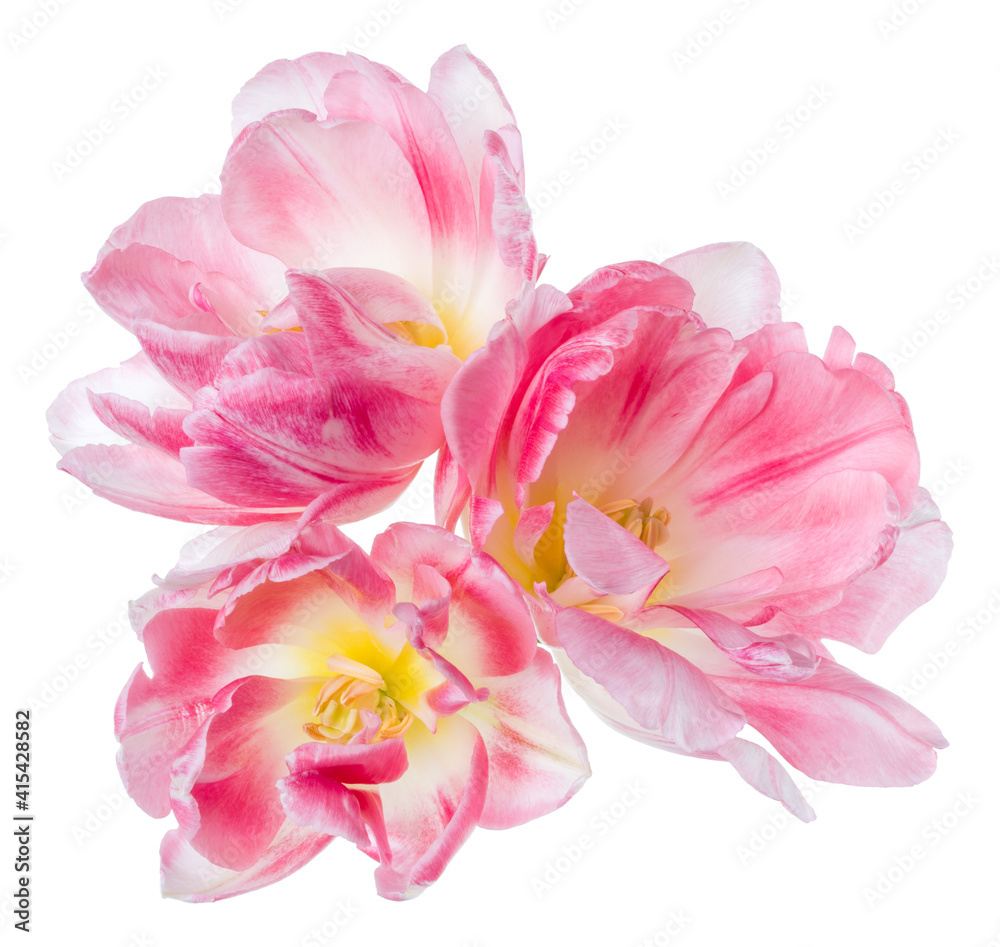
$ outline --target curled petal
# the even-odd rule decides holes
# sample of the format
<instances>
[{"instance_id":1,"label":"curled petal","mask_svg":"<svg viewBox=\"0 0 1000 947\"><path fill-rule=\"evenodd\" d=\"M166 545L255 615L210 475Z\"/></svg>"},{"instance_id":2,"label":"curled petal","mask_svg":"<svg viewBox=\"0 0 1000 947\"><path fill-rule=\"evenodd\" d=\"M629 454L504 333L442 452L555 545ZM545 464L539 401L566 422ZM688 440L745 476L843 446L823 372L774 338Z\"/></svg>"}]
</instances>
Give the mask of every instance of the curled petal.
<instances>
[{"instance_id":1,"label":"curled petal","mask_svg":"<svg viewBox=\"0 0 1000 947\"><path fill-rule=\"evenodd\" d=\"M650 639L587 612L572 608L561 611L556 618L556 630L560 645L579 670L602 686L639 726L661 734L667 741L688 752L713 750L734 737L746 721L737 706L696 667L680 655Z\"/></svg>"},{"instance_id":2,"label":"curled petal","mask_svg":"<svg viewBox=\"0 0 1000 947\"><path fill-rule=\"evenodd\" d=\"M234 870L216 865L197 851L178 829L168 832L161 845L161 887L163 896L191 902L211 902L255 890L280 880L305 865L332 841L332 837L285 821L258 860L246 870Z\"/></svg>"}]
</instances>

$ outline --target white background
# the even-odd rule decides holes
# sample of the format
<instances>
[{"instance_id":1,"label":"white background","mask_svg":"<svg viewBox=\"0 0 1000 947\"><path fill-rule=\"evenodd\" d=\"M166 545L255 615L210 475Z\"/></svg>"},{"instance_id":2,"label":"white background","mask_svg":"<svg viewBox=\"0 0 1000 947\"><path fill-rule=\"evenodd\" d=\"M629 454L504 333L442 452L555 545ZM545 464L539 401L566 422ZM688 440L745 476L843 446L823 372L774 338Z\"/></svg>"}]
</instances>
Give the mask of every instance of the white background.
<instances>
[{"instance_id":1,"label":"white background","mask_svg":"<svg viewBox=\"0 0 1000 947\"><path fill-rule=\"evenodd\" d=\"M49 18L38 1L12 0L0 15L3 104L2 300L3 518L0 546L5 720L33 700L33 935L40 944L173 945L435 944L443 947L570 944L964 945L984 947L1000 935L998 892L997 623L1000 600L996 542L998 278L977 282L977 271L998 254L998 8L987 0L908 0L891 28L892 0L704 2L617 0L555 1L396 0L339 2L63 0ZM852 668L891 689L905 688L952 740L933 779L916 788L887 790L818 785L799 776L820 816L812 825L794 824L723 765L671 756L611 735L571 693L567 702L590 748L594 777L564 810L516 831L476 833L435 887L411 904L383 903L374 894L370 859L337 842L301 871L271 888L211 906L165 901L158 894L157 844L165 829L123 797L114 762L112 704L142 650L119 621L124 602L144 591L196 528L117 509L55 470L43 410L70 380L132 355L136 343L106 316L88 317L79 280L110 231L146 199L212 190L229 140L229 103L243 82L269 61L318 49L341 51L367 25L362 51L424 86L434 57L466 42L499 76L523 130L539 245L553 257L544 277L565 290L600 264L669 254L709 242L746 238L765 250L783 278L789 319L804 323L813 349L821 351L832 324L843 323L865 350L890 361L913 413L924 473L957 537L949 575L940 596L906 621L877 656L836 651ZM67 174L56 167L104 117L114 130ZM4 941L19 942L9 918L13 871L7 841L0 869ZM607 127L625 127L593 162L578 150ZM431 507L416 490L391 515L428 520ZM133 109L120 98L157 71L164 75ZM725 198L719 187L745 159L753 173ZM879 216L851 237L845 229L872 201ZM751 153L769 137L779 146L759 168ZM594 843L576 864L565 859L582 834ZM876 194L898 179L903 187L886 210ZM13 779L0 800L0 817L14 812ZM782 117L801 106L807 118L796 130ZM571 178L555 198L548 196L563 170ZM911 160L930 147L925 171Z\"/></svg>"}]
</instances>

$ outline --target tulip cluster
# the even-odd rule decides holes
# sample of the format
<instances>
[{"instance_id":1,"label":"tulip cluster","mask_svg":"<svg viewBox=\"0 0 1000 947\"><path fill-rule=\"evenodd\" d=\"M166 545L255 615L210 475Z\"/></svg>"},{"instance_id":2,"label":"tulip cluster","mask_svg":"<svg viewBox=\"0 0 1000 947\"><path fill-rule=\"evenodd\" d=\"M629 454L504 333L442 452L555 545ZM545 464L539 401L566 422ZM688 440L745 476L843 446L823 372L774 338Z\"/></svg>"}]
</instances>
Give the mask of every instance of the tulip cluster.
<instances>
[{"instance_id":1,"label":"tulip cluster","mask_svg":"<svg viewBox=\"0 0 1000 947\"><path fill-rule=\"evenodd\" d=\"M559 684L565 679L606 723L627 736L687 756L728 761L745 781L807 822L815 816L787 770L744 730L754 729L792 766L811 777L862 786L910 786L930 776L944 739L934 724L898 697L842 667L822 642L827 638L873 653L908 614L932 597L943 579L952 539L927 491L918 486L919 460L910 417L889 370L836 328L822 357L808 352L801 326L781 321L778 277L765 255L747 243L712 244L663 261L607 265L566 293L538 281L545 260L533 239L518 127L492 72L462 47L435 62L426 92L363 56L319 53L269 64L238 93L219 195L152 200L112 233L83 282L103 309L138 340L134 358L71 383L48 412L61 467L108 499L134 510L215 527L183 548L178 564L130 609L148 660L130 678L114 710L121 776L130 795L151 816L176 818L161 847L163 894L197 902L223 898L278 881L342 837L373 858L379 894L405 900L434 882L475 827L507 828L556 810L590 775L585 748L565 711ZM437 525L395 523L364 551L337 528L389 508L433 454Z\"/></svg>"}]
</instances>

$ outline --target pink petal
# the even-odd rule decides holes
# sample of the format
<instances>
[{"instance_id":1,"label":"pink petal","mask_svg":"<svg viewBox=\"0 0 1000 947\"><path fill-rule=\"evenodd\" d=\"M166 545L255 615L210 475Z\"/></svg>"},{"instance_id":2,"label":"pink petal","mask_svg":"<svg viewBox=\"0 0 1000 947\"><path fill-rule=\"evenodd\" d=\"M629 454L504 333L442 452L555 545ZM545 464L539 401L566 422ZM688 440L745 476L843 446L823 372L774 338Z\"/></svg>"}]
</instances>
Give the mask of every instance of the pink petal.
<instances>
[{"instance_id":1,"label":"pink petal","mask_svg":"<svg viewBox=\"0 0 1000 947\"><path fill-rule=\"evenodd\" d=\"M381 863L375 875L379 894L394 901L414 897L439 877L454 854L475 828L484 806L488 782L487 749L475 728L457 717L441 719L436 735L418 735L412 727L407 736L409 768L399 781L382 784L380 791L388 850L381 853Z\"/></svg>"},{"instance_id":2,"label":"pink petal","mask_svg":"<svg viewBox=\"0 0 1000 947\"><path fill-rule=\"evenodd\" d=\"M167 833L161 846L161 887L164 896L191 902L211 902L255 890L280 880L302 867L331 842L333 837L299 827L286 820L260 857L245 870L237 871L215 865L195 850L178 829Z\"/></svg>"},{"instance_id":3,"label":"pink petal","mask_svg":"<svg viewBox=\"0 0 1000 947\"><path fill-rule=\"evenodd\" d=\"M911 786L929 777L937 764L934 748L946 746L946 742L934 724L904 701L825 658L814 675L800 682L781 683L755 678L730 678L713 675L712 681L738 703L752 726L770 741L791 764L812 778L863 786Z\"/></svg>"},{"instance_id":4,"label":"pink petal","mask_svg":"<svg viewBox=\"0 0 1000 947\"><path fill-rule=\"evenodd\" d=\"M63 390L49 408L46 415L53 444L62 454L73 447L97 443L127 443L128 435L114 434L95 412L90 393L117 395L151 408L173 413L190 407L190 402L165 381L145 355L140 352L117 367L108 368L74 381Z\"/></svg>"},{"instance_id":5,"label":"pink petal","mask_svg":"<svg viewBox=\"0 0 1000 947\"><path fill-rule=\"evenodd\" d=\"M744 780L764 795L781 802L786 809L804 822L814 821L815 813L784 767L762 747L747 740L736 738L716 749L716 754L731 763Z\"/></svg>"},{"instance_id":6,"label":"pink petal","mask_svg":"<svg viewBox=\"0 0 1000 947\"><path fill-rule=\"evenodd\" d=\"M355 289L359 279L357 271L349 271L347 280L337 271L328 271L330 279L294 271L288 274L289 292L302 324L313 367L317 374L335 376L347 390L356 387L353 397L360 401L365 395L365 386L380 385L387 397L403 395L427 403L429 416L424 425L432 429L426 440L436 447L441 438L438 408L445 389L459 366L458 359L444 348L430 348L404 339L386 327L354 297L345 293L344 288ZM380 315L433 323L433 312L423 299L414 302L412 289L403 300L408 312L399 311L400 283L388 276L366 286L368 301L386 311L390 305L381 294L387 290L392 293L394 306ZM368 393L368 400L377 407L379 399Z\"/></svg>"},{"instance_id":7,"label":"pink petal","mask_svg":"<svg viewBox=\"0 0 1000 947\"><path fill-rule=\"evenodd\" d=\"M232 134L235 139L243 129L252 122L261 120L271 113L289 109L299 109L313 112L320 120L328 117L323 102L324 93L332 77L338 72L353 68L347 56L317 51L292 60L283 59L269 63L243 86L232 103Z\"/></svg>"},{"instance_id":8,"label":"pink petal","mask_svg":"<svg viewBox=\"0 0 1000 947\"><path fill-rule=\"evenodd\" d=\"M187 413L187 408L170 409L157 407L151 410L141 403L113 393L89 394L94 413L117 435L140 446L159 450L178 458L180 449L192 443L182 430L182 422Z\"/></svg>"},{"instance_id":9,"label":"pink petal","mask_svg":"<svg viewBox=\"0 0 1000 947\"><path fill-rule=\"evenodd\" d=\"M713 517L734 519L743 528L772 511L826 475L848 471L873 471L884 477L901 504L908 504L917 487L918 461L912 431L885 390L862 373L850 370L831 373L820 359L804 353L787 352L771 359L766 366L773 377L769 398L760 412L722 442L717 431L712 431L713 443L696 437L689 454L660 486L678 493L697 510L709 511Z\"/></svg>"},{"instance_id":10,"label":"pink petal","mask_svg":"<svg viewBox=\"0 0 1000 947\"><path fill-rule=\"evenodd\" d=\"M286 772L284 757L302 740L302 721L292 713L286 721L277 716L292 702L302 697L303 683L251 677L233 683L215 698L216 712L202 727L199 739L191 740L174 764L171 791L174 811L195 849L216 864L239 871L249 869L265 852L285 820L276 783Z\"/></svg>"},{"instance_id":11,"label":"pink petal","mask_svg":"<svg viewBox=\"0 0 1000 947\"><path fill-rule=\"evenodd\" d=\"M900 622L918 607L931 599L943 581L952 547L951 531L939 518L939 512L926 490L920 488L912 514L902 526L890 557L877 568L859 577L846 586L838 605L813 615L797 616L782 613L765 627L769 634L785 629L807 635L843 641L868 653L877 651Z\"/></svg>"},{"instance_id":12,"label":"pink petal","mask_svg":"<svg viewBox=\"0 0 1000 947\"><path fill-rule=\"evenodd\" d=\"M717 612L707 609L691 609L675 606L664 608L664 612L672 611L687 619L704 632L712 642L732 660L756 675L781 681L800 681L810 676L815 672L819 659L815 649L807 639L796 635L766 638L752 632L742 625Z\"/></svg>"},{"instance_id":13,"label":"pink petal","mask_svg":"<svg viewBox=\"0 0 1000 947\"><path fill-rule=\"evenodd\" d=\"M462 715L475 724L485 744L489 765L489 779L485 804L478 823L486 828L506 828L521 824L558 809L580 788L590 773L586 750L581 738L568 719L560 691L559 671L549 655L539 648L531 667L508 678L483 679L483 683L490 691L490 699L468 706Z\"/></svg>"},{"instance_id":14,"label":"pink petal","mask_svg":"<svg viewBox=\"0 0 1000 947\"><path fill-rule=\"evenodd\" d=\"M211 700L218 689L227 682L234 659L233 653L219 644L212 635L213 610L200 608L178 608L159 612L144 628L143 640L153 677L149 678L140 665L133 674L120 696L115 712L115 734L121 745L118 757L119 769L127 791L146 812L160 819L170 813L169 793L171 765L184 746L214 710Z\"/></svg>"},{"instance_id":15,"label":"pink petal","mask_svg":"<svg viewBox=\"0 0 1000 947\"><path fill-rule=\"evenodd\" d=\"M683 456L727 388L744 351L735 347L731 337L722 330L699 331L686 315L672 316L657 312L639 312L635 334L627 346L615 352L613 368L591 384L575 385L576 404L558 441L557 455L565 466L572 463L576 489L585 500L596 504L633 497L638 501L654 493L650 487Z\"/></svg>"},{"instance_id":16,"label":"pink petal","mask_svg":"<svg viewBox=\"0 0 1000 947\"><path fill-rule=\"evenodd\" d=\"M214 194L205 194L195 198L165 197L143 204L129 220L115 229L101 252L100 260L113 249L123 250L134 244L157 249L179 261L191 262L201 272L200 280L213 284L217 276L224 275L256 302L255 308L267 308L283 294L283 266L275 258L255 251L238 242L232 235L223 217L221 197Z\"/></svg>"},{"instance_id":17,"label":"pink petal","mask_svg":"<svg viewBox=\"0 0 1000 947\"><path fill-rule=\"evenodd\" d=\"M364 816L365 808L359 802L359 792L346 788L345 784L381 785L401 778L408 767L404 741L398 738L371 744L362 743L345 745L311 743L298 748L288 757L289 775L278 782L283 807L291 820L298 825L312 828L325 834L344 837L366 851L369 846L369 835Z\"/></svg>"},{"instance_id":18,"label":"pink petal","mask_svg":"<svg viewBox=\"0 0 1000 947\"><path fill-rule=\"evenodd\" d=\"M567 505L564 539L567 560L577 575L593 589L604 594L625 595L641 590L651 591L669 570L668 563L633 534L585 501L578 498Z\"/></svg>"},{"instance_id":19,"label":"pink petal","mask_svg":"<svg viewBox=\"0 0 1000 947\"><path fill-rule=\"evenodd\" d=\"M328 85L324 101L329 113L345 121L369 122L385 130L391 137L412 169L423 198L433 243L434 295L439 295L447 280L470 273L474 267L477 242L477 228L471 183L461 156L444 116L432 98L384 67L355 56L352 63L357 71L338 73ZM464 308L467 289L460 282L454 305L460 311Z\"/></svg>"},{"instance_id":20,"label":"pink petal","mask_svg":"<svg viewBox=\"0 0 1000 947\"><path fill-rule=\"evenodd\" d=\"M331 266L366 267L387 270L408 280L430 298L432 294L431 228L420 185L400 149L384 129L359 121L326 126L309 113L294 110L273 114L264 121L247 125L233 144L222 171L223 211L233 233L242 243L278 257L289 267L320 269Z\"/></svg>"},{"instance_id":21,"label":"pink petal","mask_svg":"<svg viewBox=\"0 0 1000 947\"><path fill-rule=\"evenodd\" d=\"M92 445L71 449L58 464L59 469L66 471L93 489L95 494L131 509L189 522L238 524L258 522L263 519L278 519L296 515L296 509L279 507L269 509L241 508L212 497L190 484L181 463L162 453L131 445Z\"/></svg>"},{"instance_id":22,"label":"pink petal","mask_svg":"<svg viewBox=\"0 0 1000 947\"><path fill-rule=\"evenodd\" d=\"M237 506L305 506L323 492L335 489L348 490L356 509L366 510L362 515L374 514L398 497L415 474L423 458L435 448L433 428L427 432L429 406L421 400L389 391L380 401L370 400L366 413L355 410L373 387L366 383L354 385L289 374L269 368L224 384L211 403L211 409L196 410L186 419L185 430L198 445L181 452L190 483Z\"/></svg>"},{"instance_id":23,"label":"pink petal","mask_svg":"<svg viewBox=\"0 0 1000 947\"><path fill-rule=\"evenodd\" d=\"M607 374L614 365L614 351L627 345L632 339L638 321L635 313L627 312L611 318L592 329L581 332L554 352L534 377L521 402L511 433L509 452L509 466L517 487L515 502L523 501L524 487L537 479L561 432L566 426L577 400L575 389L580 383L593 381Z\"/></svg>"},{"instance_id":24,"label":"pink petal","mask_svg":"<svg viewBox=\"0 0 1000 947\"><path fill-rule=\"evenodd\" d=\"M652 640L597 616L574 608L562 610L556 617L556 632L561 646L576 667L603 687L639 726L661 734L665 740L688 752L713 750L734 737L746 721L736 706L696 667L676 653Z\"/></svg>"},{"instance_id":25,"label":"pink petal","mask_svg":"<svg viewBox=\"0 0 1000 947\"><path fill-rule=\"evenodd\" d=\"M760 250L746 242L713 244L683 253L664 261L662 265L686 279L696 292L691 308L698 313L708 326L725 328L736 338L742 338L765 324L780 321L780 283L774 267Z\"/></svg>"},{"instance_id":26,"label":"pink petal","mask_svg":"<svg viewBox=\"0 0 1000 947\"><path fill-rule=\"evenodd\" d=\"M536 643L535 631L520 589L491 557L473 551L467 542L437 527L408 524L396 524L374 539L371 557L394 578L398 599L405 602L411 595L413 570L418 562L432 567L452 586L448 635L438 648L442 656L470 678L513 674L529 666L535 657Z\"/></svg>"},{"instance_id":27,"label":"pink petal","mask_svg":"<svg viewBox=\"0 0 1000 947\"><path fill-rule=\"evenodd\" d=\"M443 396L441 406L442 419L450 451L456 462L474 485L484 493L491 488L495 461L494 439L499 432L524 366L526 355L523 339L512 322L503 321L495 328L487 345L470 355L456 374Z\"/></svg>"},{"instance_id":28,"label":"pink petal","mask_svg":"<svg viewBox=\"0 0 1000 947\"><path fill-rule=\"evenodd\" d=\"M293 777L312 771L321 771L330 778L345 784L377 785L398 780L407 770L407 755L404 739L391 739L369 744L353 744L345 745L315 742L302 744L290 754L287 761L289 772Z\"/></svg>"},{"instance_id":29,"label":"pink petal","mask_svg":"<svg viewBox=\"0 0 1000 947\"><path fill-rule=\"evenodd\" d=\"M571 290L570 297L576 309L584 316L603 318L628 309L641 308L670 313L691 310L695 293L687 280L670 270L647 261L634 261L603 267L597 270Z\"/></svg>"},{"instance_id":30,"label":"pink petal","mask_svg":"<svg viewBox=\"0 0 1000 947\"><path fill-rule=\"evenodd\" d=\"M214 336L192 331L182 331L145 319L137 319L132 327L148 359L172 386L190 397L201 388L212 383L224 360L241 342L238 338L230 336Z\"/></svg>"}]
</instances>

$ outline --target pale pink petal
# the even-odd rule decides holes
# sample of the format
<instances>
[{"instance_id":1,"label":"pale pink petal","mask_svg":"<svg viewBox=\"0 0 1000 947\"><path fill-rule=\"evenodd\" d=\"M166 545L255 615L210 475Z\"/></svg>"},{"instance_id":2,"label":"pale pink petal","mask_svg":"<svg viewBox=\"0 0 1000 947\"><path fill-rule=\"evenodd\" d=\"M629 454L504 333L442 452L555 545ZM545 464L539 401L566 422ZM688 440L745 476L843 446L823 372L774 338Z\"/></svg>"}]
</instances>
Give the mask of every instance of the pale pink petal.
<instances>
[{"instance_id":1,"label":"pale pink petal","mask_svg":"<svg viewBox=\"0 0 1000 947\"><path fill-rule=\"evenodd\" d=\"M685 278L694 289L695 297L692 306L708 326L725 328L736 338L742 338L765 324L780 321L780 283L774 267L760 250L746 242L713 244L683 253L664 261L663 266Z\"/></svg>"},{"instance_id":2,"label":"pale pink petal","mask_svg":"<svg viewBox=\"0 0 1000 947\"><path fill-rule=\"evenodd\" d=\"M91 488L95 494L131 509L189 522L216 524L236 524L257 522L263 519L279 519L297 515L297 509L277 507L268 509L241 508L211 496L190 484L181 463L161 452L131 445L109 445L91 444L68 451L57 465Z\"/></svg>"},{"instance_id":3,"label":"pale pink petal","mask_svg":"<svg viewBox=\"0 0 1000 947\"><path fill-rule=\"evenodd\" d=\"M299 827L286 820L256 862L245 870L238 871L213 864L195 849L178 829L167 833L161 846L161 886L163 896L190 902L211 902L255 890L280 880L302 867L331 842L333 837Z\"/></svg>"},{"instance_id":4,"label":"pale pink petal","mask_svg":"<svg viewBox=\"0 0 1000 947\"><path fill-rule=\"evenodd\" d=\"M177 259L164 251L139 244L131 244L122 249L109 249L83 278L84 285L105 312L126 328L131 328L132 320L141 314L157 322L208 335L228 335L228 330L213 312L197 304L200 300L192 297L192 291L205 274L195 264Z\"/></svg>"},{"instance_id":5,"label":"pale pink petal","mask_svg":"<svg viewBox=\"0 0 1000 947\"><path fill-rule=\"evenodd\" d=\"M855 344L853 338L841 326L834 326L823 359L828 368L832 370L844 369L851 367L855 351Z\"/></svg>"},{"instance_id":6,"label":"pale pink petal","mask_svg":"<svg viewBox=\"0 0 1000 947\"><path fill-rule=\"evenodd\" d=\"M434 296L439 296L447 281L471 272L474 266L478 238L472 186L460 153L443 114L431 97L386 68L361 57L351 57L355 71L337 73L327 87L324 99L328 113L346 121L373 123L389 134L411 168L423 198L433 246ZM464 308L469 288L459 283L453 303L458 311Z\"/></svg>"},{"instance_id":7,"label":"pale pink petal","mask_svg":"<svg viewBox=\"0 0 1000 947\"><path fill-rule=\"evenodd\" d=\"M564 537L566 557L576 574L593 589L604 594L625 595L645 589L649 592L669 570L668 562L630 532L582 499L575 499L567 505Z\"/></svg>"},{"instance_id":8,"label":"pale pink petal","mask_svg":"<svg viewBox=\"0 0 1000 947\"><path fill-rule=\"evenodd\" d=\"M434 493L434 501L436 524L448 530L453 531L464 506L468 503L471 493L471 486L468 477L456 460L448 444L446 442L439 451L435 468Z\"/></svg>"},{"instance_id":9,"label":"pale pink petal","mask_svg":"<svg viewBox=\"0 0 1000 947\"><path fill-rule=\"evenodd\" d=\"M300 109L312 112L320 119L328 118L323 101L324 93L332 77L338 72L353 68L347 56L324 52L316 52L291 60L283 59L269 63L244 85L233 101L232 110L232 133L235 139L250 122L261 120L271 113L288 109Z\"/></svg>"},{"instance_id":10,"label":"pale pink petal","mask_svg":"<svg viewBox=\"0 0 1000 947\"><path fill-rule=\"evenodd\" d=\"M314 269L336 266L381 268L407 279L428 297L432 296L432 244L427 208L415 174L391 136L379 126L357 121L326 126L309 113L294 110L271 115L264 121L247 125L233 144L222 172L222 199L225 218L235 236L244 244L280 258L287 266Z\"/></svg>"},{"instance_id":11,"label":"pale pink petal","mask_svg":"<svg viewBox=\"0 0 1000 947\"><path fill-rule=\"evenodd\" d=\"M880 474L846 470L820 477L774 510L766 508L772 499L764 490L752 497L733 496L731 500L704 506L694 516L680 499L670 522L670 539L658 549L669 560L681 594L696 593L737 579L760 567L777 568L783 581L764 601L799 611L816 611L832 592L837 601L841 585L872 569L891 550L895 537L896 502Z\"/></svg>"},{"instance_id":12,"label":"pale pink petal","mask_svg":"<svg viewBox=\"0 0 1000 947\"><path fill-rule=\"evenodd\" d=\"M118 395L153 409L171 412L183 410L190 407L190 402L163 379L146 356L140 352L117 367L104 369L70 383L49 407L46 416L53 444L62 454L73 447L97 443L127 443L129 437L113 433L95 411L89 392Z\"/></svg>"},{"instance_id":13,"label":"pale pink petal","mask_svg":"<svg viewBox=\"0 0 1000 947\"><path fill-rule=\"evenodd\" d=\"M113 231L101 253L100 260L113 249L124 250L134 243L160 250L177 260L194 264L211 287L215 276L224 275L255 301L258 307L276 301L275 293L283 294L283 267L277 259L253 250L238 242L229 231L222 214L222 203L219 195L206 194L196 198L164 197L143 204L130 219Z\"/></svg>"},{"instance_id":14,"label":"pale pink petal","mask_svg":"<svg viewBox=\"0 0 1000 947\"><path fill-rule=\"evenodd\" d=\"M522 190L523 171L511 156L511 145L519 152L521 139L515 127L509 126L498 131L487 131L484 137L485 150L497 165L493 185L492 229L499 255L504 264L519 273L523 279L533 280L539 269L537 249L531 226L531 214L527 199Z\"/></svg>"},{"instance_id":15,"label":"pale pink petal","mask_svg":"<svg viewBox=\"0 0 1000 947\"><path fill-rule=\"evenodd\" d=\"M764 795L781 802L786 809L804 822L814 821L815 813L784 767L761 746L746 740L736 738L716 749L716 754L731 763L744 780Z\"/></svg>"},{"instance_id":16,"label":"pale pink petal","mask_svg":"<svg viewBox=\"0 0 1000 947\"><path fill-rule=\"evenodd\" d=\"M936 763L935 747L945 747L946 741L934 724L900 698L824 658L814 676L799 682L782 683L749 677L730 678L713 675L711 680L739 705L750 723L794 766L812 778L864 786L905 786L917 784L932 774Z\"/></svg>"},{"instance_id":17,"label":"pale pink petal","mask_svg":"<svg viewBox=\"0 0 1000 947\"><path fill-rule=\"evenodd\" d=\"M731 659L747 670L759 676L787 682L803 680L815 672L819 658L814 647L809 640L797 635L785 635L778 637L762 637L724 615L709 609L692 609L674 605L661 610L665 612L674 612L701 629L713 643Z\"/></svg>"},{"instance_id":18,"label":"pale pink petal","mask_svg":"<svg viewBox=\"0 0 1000 947\"><path fill-rule=\"evenodd\" d=\"M479 199L478 181L484 158L483 137L486 130L495 130L514 122L513 113L493 73L464 46L458 46L441 55L432 67L427 93L437 104L446 121L464 161L467 175L473 186L473 197Z\"/></svg>"},{"instance_id":19,"label":"pale pink petal","mask_svg":"<svg viewBox=\"0 0 1000 947\"><path fill-rule=\"evenodd\" d=\"M920 488L912 515L902 525L891 556L879 566L846 585L838 605L813 615L797 616L781 613L761 629L770 635L785 629L801 634L843 641L868 653L876 652L905 617L932 598L943 581L952 548L951 530L939 518L939 511L927 491Z\"/></svg>"},{"instance_id":20,"label":"pale pink petal","mask_svg":"<svg viewBox=\"0 0 1000 947\"><path fill-rule=\"evenodd\" d=\"M486 543L495 524L504 512L502 505L498 500L473 496L470 501L469 516L469 536L475 548L481 549Z\"/></svg>"},{"instance_id":21,"label":"pale pink petal","mask_svg":"<svg viewBox=\"0 0 1000 947\"><path fill-rule=\"evenodd\" d=\"M650 731L659 732L665 740L686 752L713 750L734 737L746 722L738 707L689 661L652 640L597 616L574 608L562 610L556 617L556 631L560 645L577 668L604 688L638 725Z\"/></svg>"},{"instance_id":22,"label":"pale pink petal","mask_svg":"<svg viewBox=\"0 0 1000 947\"><path fill-rule=\"evenodd\" d=\"M535 549L539 541L549 528L552 522L555 505L554 500L540 506L530 507L521 511L513 536L514 548L521 560L529 566L535 563Z\"/></svg>"}]
</instances>

